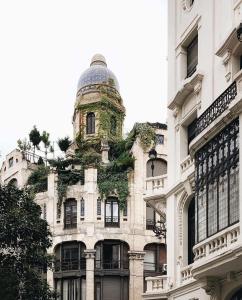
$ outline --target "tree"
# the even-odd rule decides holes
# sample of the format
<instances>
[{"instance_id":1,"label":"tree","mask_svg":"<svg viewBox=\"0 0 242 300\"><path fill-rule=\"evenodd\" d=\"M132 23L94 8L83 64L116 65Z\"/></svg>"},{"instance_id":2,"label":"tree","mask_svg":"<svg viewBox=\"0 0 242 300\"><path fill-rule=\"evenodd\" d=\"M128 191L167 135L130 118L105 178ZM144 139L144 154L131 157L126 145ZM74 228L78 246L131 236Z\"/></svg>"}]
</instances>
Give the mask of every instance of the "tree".
<instances>
[{"instance_id":1,"label":"tree","mask_svg":"<svg viewBox=\"0 0 242 300\"><path fill-rule=\"evenodd\" d=\"M55 292L51 291L45 280L41 278L40 270L44 270L51 266L51 259L46 253L47 249L51 246L51 235L46 221L40 218L41 213L41 209L33 200L33 195L27 190L22 190L10 185L0 187L0 277L0 299L9 300L45 300L56 299Z\"/></svg>"},{"instance_id":2,"label":"tree","mask_svg":"<svg viewBox=\"0 0 242 300\"><path fill-rule=\"evenodd\" d=\"M44 145L45 149L45 158L47 161L47 150L50 145L49 137L49 133L48 133L45 131L44 130L41 136L41 139Z\"/></svg>"},{"instance_id":3,"label":"tree","mask_svg":"<svg viewBox=\"0 0 242 300\"><path fill-rule=\"evenodd\" d=\"M59 140L57 142L60 149L62 151L66 153L67 150L71 144L71 141L69 137L68 136L61 139L57 139Z\"/></svg>"},{"instance_id":4,"label":"tree","mask_svg":"<svg viewBox=\"0 0 242 300\"><path fill-rule=\"evenodd\" d=\"M33 145L34 149L34 153L35 155L35 150L36 146L38 149L38 146L41 141L41 137L40 133L36 127L35 125L29 134L29 137L30 141Z\"/></svg>"},{"instance_id":5,"label":"tree","mask_svg":"<svg viewBox=\"0 0 242 300\"><path fill-rule=\"evenodd\" d=\"M24 152L29 151L31 148L31 144L30 146L29 140L28 142L26 138L22 140L20 138L17 142L18 146L18 148Z\"/></svg>"}]
</instances>

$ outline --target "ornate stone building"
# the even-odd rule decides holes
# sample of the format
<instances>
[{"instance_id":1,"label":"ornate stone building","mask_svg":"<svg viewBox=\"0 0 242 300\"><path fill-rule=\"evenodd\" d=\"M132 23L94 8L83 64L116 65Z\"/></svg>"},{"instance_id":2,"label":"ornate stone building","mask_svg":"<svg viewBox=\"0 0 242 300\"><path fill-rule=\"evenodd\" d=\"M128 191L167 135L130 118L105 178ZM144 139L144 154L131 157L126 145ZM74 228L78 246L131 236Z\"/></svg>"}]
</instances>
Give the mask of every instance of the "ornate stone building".
<instances>
[{"instance_id":1,"label":"ornate stone building","mask_svg":"<svg viewBox=\"0 0 242 300\"><path fill-rule=\"evenodd\" d=\"M241 198L242 178L240 163L242 159L241 153L242 139L241 133L242 111L242 0L229 1L193 0L168 0L168 39L168 136L168 188L157 197L161 200L148 200L158 212L160 203L165 203L167 208L167 275L147 279L147 290L143 297L145 299L209 300L235 300L242 299L242 202Z\"/></svg>"},{"instance_id":2,"label":"ornate stone building","mask_svg":"<svg viewBox=\"0 0 242 300\"><path fill-rule=\"evenodd\" d=\"M46 219L50 226L53 237L53 245L49 252L55 255L55 262L54 271L47 271L47 281L59 292L61 300L140 300L146 288L145 277L166 274L166 251L165 240L157 238L152 229L159 217L157 213L144 201L143 197L154 198L165 188L167 181L167 128L165 124L155 123L149 125L156 130L156 158L149 159L149 149L144 151L138 138L130 149L134 158L134 170L129 172L128 176L129 194L125 208L121 208L118 193L114 193L108 197L101 197L98 190L97 182L98 170L91 165L84 170L84 179L73 185L69 185L64 199L60 206L58 201L58 174L53 168L48 176L48 183L47 190L36 194L35 200L42 208L42 217ZM107 67L105 59L102 55L95 55L92 60L91 65L81 76L79 81L73 119L74 141L66 153L69 158L77 148L75 140L88 141L94 145L99 138L102 142L101 151L103 165L107 164L109 157L109 145L122 137L122 131L125 109L120 95L118 82L115 76ZM20 187L25 186L32 169L36 167L31 156L21 154L20 150L15 150L8 155L1 169L1 180L4 185L11 181Z\"/></svg>"}]
</instances>

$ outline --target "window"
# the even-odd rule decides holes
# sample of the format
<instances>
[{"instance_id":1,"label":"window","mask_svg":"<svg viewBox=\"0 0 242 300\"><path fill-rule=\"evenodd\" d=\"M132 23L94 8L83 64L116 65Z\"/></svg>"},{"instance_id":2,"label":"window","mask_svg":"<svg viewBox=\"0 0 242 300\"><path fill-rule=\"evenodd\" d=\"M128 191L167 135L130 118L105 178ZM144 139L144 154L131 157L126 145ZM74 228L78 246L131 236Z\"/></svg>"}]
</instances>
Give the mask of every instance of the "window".
<instances>
[{"instance_id":1,"label":"window","mask_svg":"<svg viewBox=\"0 0 242 300\"><path fill-rule=\"evenodd\" d=\"M128 269L129 263L128 252L129 248L127 244L125 242L112 240L105 240L101 242L98 242L96 246L95 247L96 252L95 259L95 268L98 269L108 270L113 269Z\"/></svg>"},{"instance_id":2,"label":"window","mask_svg":"<svg viewBox=\"0 0 242 300\"><path fill-rule=\"evenodd\" d=\"M156 134L156 144L164 144L164 135L160 134Z\"/></svg>"},{"instance_id":3,"label":"window","mask_svg":"<svg viewBox=\"0 0 242 300\"><path fill-rule=\"evenodd\" d=\"M64 222L64 227L65 229L76 228L77 226L77 203L75 199L69 199L65 201L65 205Z\"/></svg>"},{"instance_id":4,"label":"window","mask_svg":"<svg viewBox=\"0 0 242 300\"><path fill-rule=\"evenodd\" d=\"M196 70L196 69L198 62L198 37L197 35L187 47L187 77L193 76L192 75Z\"/></svg>"},{"instance_id":5,"label":"window","mask_svg":"<svg viewBox=\"0 0 242 300\"><path fill-rule=\"evenodd\" d=\"M9 168L13 166L13 157L11 157L8 162L9 164Z\"/></svg>"},{"instance_id":6,"label":"window","mask_svg":"<svg viewBox=\"0 0 242 300\"><path fill-rule=\"evenodd\" d=\"M80 205L80 216L83 217L85 216L85 202L83 198L81 198Z\"/></svg>"},{"instance_id":7,"label":"window","mask_svg":"<svg viewBox=\"0 0 242 300\"><path fill-rule=\"evenodd\" d=\"M195 212L196 242L199 242L227 227L239 221L239 142L238 138L239 128L239 120L235 119L217 135L195 154Z\"/></svg>"},{"instance_id":8,"label":"window","mask_svg":"<svg viewBox=\"0 0 242 300\"><path fill-rule=\"evenodd\" d=\"M86 119L86 134L94 134L95 132L95 114L92 112L91 112L87 114Z\"/></svg>"},{"instance_id":9,"label":"window","mask_svg":"<svg viewBox=\"0 0 242 300\"><path fill-rule=\"evenodd\" d=\"M101 216L101 199L102 198L98 197L97 202L97 216Z\"/></svg>"},{"instance_id":10,"label":"window","mask_svg":"<svg viewBox=\"0 0 242 300\"><path fill-rule=\"evenodd\" d=\"M156 159L152 160L152 159L148 161L146 167L146 176L149 177L161 176L167 174L167 162L164 160L160 159Z\"/></svg>"},{"instance_id":11,"label":"window","mask_svg":"<svg viewBox=\"0 0 242 300\"><path fill-rule=\"evenodd\" d=\"M242 68L242 54L240 57L240 71Z\"/></svg>"},{"instance_id":12,"label":"window","mask_svg":"<svg viewBox=\"0 0 242 300\"><path fill-rule=\"evenodd\" d=\"M146 205L146 229L149 230L153 230L153 228L156 222L156 214L154 208L150 207L147 203Z\"/></svg>"},{"instance_id":13,"label":"window","mask_svg":"<svg viewBox=\"0 0 242 300\"><path fill-rule=\"evenodd\" d=\"M195 244L195 200L193 197L188 208L188 264L189 264L193 263L194 259L193 247Z\"/></svg>"},{"instance_id":14,"label":"window","mask_svg":"<svg viewBox=\"0 0 242 300\"><path fill-rule=\"evenodd\" d=\"M240 288L231 298L231 300L241 300L242 298L242 288Z\"/></svg>"},{"instance_id":15,"label":"window","mask_svg":"<svg viewBox=\"0 0 242 300\"><path fill-rule=\"evenodd\" d=\"M165 274L166 272L166 246L163 244L158 244L152 243L154 244L149 244L144 247L145 254L144 259L144 270L145 276L150 274L151 276L156 274L156 275L161 274Z\"/></svg>"},{"instance_id":16,"label":"window","mask_svg":"<svg viewBox=\"0 0 242 300\"><path fill-rule=\"evenodd\" d=\"M119 203L117 199L115 198L110 198L106 200L105 205L105 226L108 227L119 227Z\"/></svg>"},{"instance_id":17,"label":"window","mask_svg":"<svg viewBox=\"0 0 242 300\"><path fill-rule=\"evenodd\" d=\"M110 131L112 135L116 135L117 129L117 122L115 117L113 116L111 116L110 123L111 127L110 125Z\"/></svg>"},{"instance_id":18,"label":"window","mask_svg":"<svg viewBox=\"0 0 242 300\"><path fill-rule=\"evenodd\" d=\"M64 278L60 279L56 279L56 292L60 295L57 299L68 300L86 300L86 282L85 278Z\"/></svg>"}]
</instances>

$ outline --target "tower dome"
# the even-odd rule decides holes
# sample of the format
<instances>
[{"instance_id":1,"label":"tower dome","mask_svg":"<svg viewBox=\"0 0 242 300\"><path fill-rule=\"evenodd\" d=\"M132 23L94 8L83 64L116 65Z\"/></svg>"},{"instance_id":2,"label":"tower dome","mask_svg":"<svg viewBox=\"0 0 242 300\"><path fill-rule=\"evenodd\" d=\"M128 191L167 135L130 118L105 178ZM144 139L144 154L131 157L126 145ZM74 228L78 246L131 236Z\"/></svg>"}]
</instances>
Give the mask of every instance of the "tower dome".
<instances>
[{"instance_id":1,"label":"tower dome","mask_svg":"<svg viewBox=\"0 0 242 300\"><path fill-rule=\"evenodd\" d=\"M118 81L116 77L112 71L107 68L107 64L104 56L100 54L95 54L92 59L91 62L90 67L85 71L84 71L80 77L78 84L78 90L89 85L98 84L103 84L111 86L117 90L118 92L119 90L119 86Z\"/></svg>"}]
</instances>

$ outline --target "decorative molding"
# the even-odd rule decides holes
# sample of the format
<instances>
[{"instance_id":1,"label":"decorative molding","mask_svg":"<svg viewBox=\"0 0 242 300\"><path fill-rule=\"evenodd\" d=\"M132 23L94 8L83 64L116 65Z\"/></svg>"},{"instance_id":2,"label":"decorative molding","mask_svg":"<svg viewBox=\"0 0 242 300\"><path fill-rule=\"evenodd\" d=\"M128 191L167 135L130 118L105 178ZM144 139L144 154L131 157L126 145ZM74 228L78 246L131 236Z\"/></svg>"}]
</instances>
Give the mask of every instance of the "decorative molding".
<instances>
[{"instance_id":1,"label":"decorative molding","mask_svg":"<svg viewBox=\"0 0 242 300\"><path fill-rule=\"evenodd\" d=\"M92 249L86 249L88 250L84 250L85 258L88 259L95 259L96 250Z\"/></svg>"},{"instance_id":2,"label":"decorative molding","mask_svg":"<svg viewBox=\"0 0 242 300\"><path fill-rule=\"evenodd\" d=\"M145 252L143 251L128 251L130 261L131 260L144 260Z\"/></svg>"}]
</instances>

